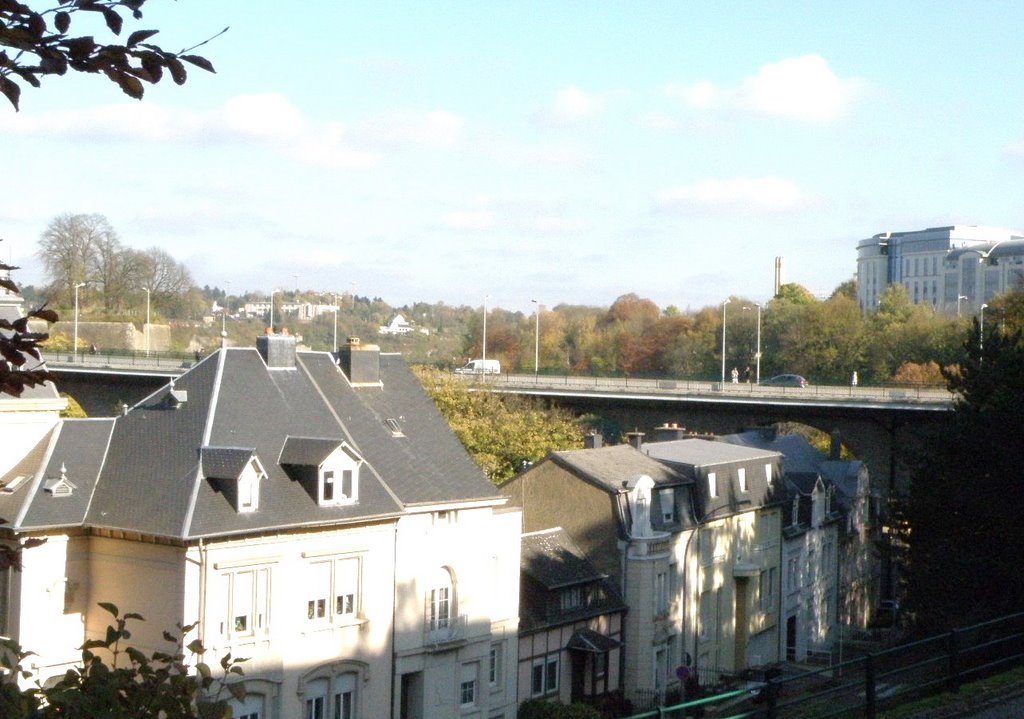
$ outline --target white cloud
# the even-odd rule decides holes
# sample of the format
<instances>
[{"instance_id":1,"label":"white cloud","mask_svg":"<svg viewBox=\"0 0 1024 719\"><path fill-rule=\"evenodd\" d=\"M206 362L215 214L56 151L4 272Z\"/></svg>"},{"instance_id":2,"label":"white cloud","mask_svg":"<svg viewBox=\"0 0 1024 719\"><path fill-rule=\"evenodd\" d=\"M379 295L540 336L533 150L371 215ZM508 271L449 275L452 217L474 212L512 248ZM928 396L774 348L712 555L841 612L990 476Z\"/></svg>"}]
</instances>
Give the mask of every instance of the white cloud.
<instances>
[{"instance_id":1,"label":"white cloud","mask_svg":"<svg viewBox=\"0 0 1024 719\"><path fill-rule=\"evenodd\" d=\"M1024 139L1020 140L1020 141L1010 144L1005 147L1004 152L1009 155L1024 158Z\"/></svg>"},{"instance_id":2,"label":"white cloud","mask_svg":"<svg viewBox=\"0 0 1024 719\"><path fill-rule=\"evenodd\" d=\"M797 185L791 181L775 177L761 178L707 179L694 184L675 187L661 192L657 199L658 206L665 209L676 209L696 211L725 211L772 212L796 209L806 204L807 198Z\"/></svg>"},{"instance_id":3,"label":"white cloud","mask_svg":"<svg viewBox=\"0 0 1024 719\"><path fill-rule=\"evenodd\" d=\"M538 124L559 127L576 124L599 114L604 108L605 101L602 97L586 92L575 86L570 86L558 92L551 105L536 114L535 120Z\"/></svg>"},{"instance_id":4,"label":"white cloud","mask_svg":"<svg viewBox=\"0 0 1024 719\"><path fill-rule=\"evenodd\" d=\"M408 146L451 147L457 144L461 137L465 122L460 116L446 111L432 111L428 112L392 112L369 118L353 128L352 135L358 142L381 147Z\"/></svg>"},{"instance_id":5,"label":"white cloud","mask_svg":"<svg viewBox=\"0 0 1024 719\"><path fill-rule=\"evenodd\" d=\"M213 121L229 131L243 136L259 138L296 136L305 130L306 123L300 111L285 97L276 93L238 96L227 100Z\"/></svg>"},{"instance_id":6,"label":"white cloud","mask_svg":"<svg viewBox=\"0 0 1024 719\"><path fill-rule=\"evenodd\" d=\"M785 60L762 66L756 75L747 78L736 88L720 87L706 81L686 86L676 84L666 87L666 94L682 99L690 105L700 110L735 109L811 122L828 122L842 117L866 88L866 82L859 78L840 78L831 69L825 59L815 53Z\"/></svg>"},{"instance_id":7,"label":"white cloud","mask_svg":"<svg viewBox=\"0 0 1024 719\"><path fill-rule=\"evenodd\" d=\"M443 218L443 224L449 228L457 230L470 231L483 231L493 229L495 225L495 219L491 212L484 210L475 210L471 211L459 211L450 213Z\"/></svg>"}]
</instances>

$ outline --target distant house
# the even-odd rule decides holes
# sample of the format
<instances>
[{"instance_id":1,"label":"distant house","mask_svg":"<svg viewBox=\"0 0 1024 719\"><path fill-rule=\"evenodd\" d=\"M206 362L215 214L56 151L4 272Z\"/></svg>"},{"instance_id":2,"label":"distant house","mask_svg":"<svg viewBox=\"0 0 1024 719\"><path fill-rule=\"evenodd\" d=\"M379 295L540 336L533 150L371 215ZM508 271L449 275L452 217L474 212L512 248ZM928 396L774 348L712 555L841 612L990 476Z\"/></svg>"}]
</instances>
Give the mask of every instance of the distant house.
<instances>
[{"instance_id":1,"label":"distant house","mask_svg":"<svg viewBox=\"0 0 1024 719\"><path fill-rule=\"evenodd\" d=\"M371 345L347 344L339 354L296 351L294 335L266 335L252 348L222 348L117 418L60 420L52 395L34 401L0 398L7 450L0 473L0 540L10 546L32 537L46 537L46 543L22 550L23 571L0 571L0 631L37 653L28 660L39 682L64 674L84 641L103 635L109 618L96 604L102 601L146 616L134 629L132 641L141 651L166 650L161 631L196 622L187 640L202 639L212 664L227 654L245 658L246 699L232 702L234 715L261 719L402 717L410 719L515 716L520 517L476 467L402 360Z\"/></svg>"},{"instance_id":2,"label":"distant house","mask_svg":"<svg viewBox=\"0 0 1024 719\"><path fill-rule=\"evenodd\" d=\"M401 314L397 314L388 325L379 327L379 334L384 335L402 335L410 333L414 331L414 329Z\"/></svg>"},{"instance_id":3,"label":"distant house","mask_svg":"<svg viewBox=\"0 0 1024 719\"><path fill-rule=\"evenodd\" d=\"M621 688L621 652L625 604L614 583L604 574L597 571L562 528L553 528L524 534L522 538L518 685L519 702L534 698L558 699L563 703L584 702L600 707L614 705Z\"/></svg>"}]
</instances>

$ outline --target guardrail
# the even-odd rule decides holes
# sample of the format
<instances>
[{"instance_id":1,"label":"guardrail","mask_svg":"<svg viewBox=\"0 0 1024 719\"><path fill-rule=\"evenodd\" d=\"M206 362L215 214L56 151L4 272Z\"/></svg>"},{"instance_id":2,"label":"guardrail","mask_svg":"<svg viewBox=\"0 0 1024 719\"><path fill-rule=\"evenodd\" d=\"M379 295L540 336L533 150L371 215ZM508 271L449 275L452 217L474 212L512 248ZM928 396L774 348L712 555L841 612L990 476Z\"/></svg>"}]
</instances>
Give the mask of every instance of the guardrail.
<instances>
[{"instance_id":1,"label":"guardrail","mask_svg":"<svg viewBox=\"0 0 1024 719\"><path fill-rule=\"evenodd\" d=\"M782 398L819 401L948 404L952 402L953 396L947 389L923 386L879 387L864 386L810 385L806 387L788 387L760 385L749 383L722 383L717 381L583 376L502 374L498 375L471 375L453 374L452 376L472 384L491 388L544 390L571 392L666 395L671 396L702 396L711 398L756 399L775 399Z\"/></svg>"},{"instance_id":2,"label":"guardrail","mask_svg":"<svg viewBox=\"0 0 1024 719\"><path fill-rule=\"evenodd\" d=\"M749 686L631 715L625 719L681 719L685 716L703 716L710 719L876 719L879 711L944 691L957 692L963 683L1005 671L1024 662L1024 613L1018 613L905 644L820 669L770 679L753 688Z\"/></svg>"},{"instance_id":3,"label":"guardrail","mask_svg":"<svg viewBox=\"0 0 1024 719\"><path fill-rule=\"evenodd\" d=\"M76 354L69 351L50 351L41 353L42 359L50 369L63 369L107 371L126 371L149 370L170 372L177 371L183 372L195 364L200 358L194 353L155 352L98 350L80 352Z\"/></svg>"}]
</instances>

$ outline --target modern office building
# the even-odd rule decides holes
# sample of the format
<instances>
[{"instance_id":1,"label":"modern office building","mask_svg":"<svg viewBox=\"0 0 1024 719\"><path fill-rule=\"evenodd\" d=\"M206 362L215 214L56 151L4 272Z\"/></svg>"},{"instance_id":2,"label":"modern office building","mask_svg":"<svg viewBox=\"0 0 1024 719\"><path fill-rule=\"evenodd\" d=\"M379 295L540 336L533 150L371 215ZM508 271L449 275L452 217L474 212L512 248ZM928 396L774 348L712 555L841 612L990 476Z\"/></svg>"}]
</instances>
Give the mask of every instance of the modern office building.
<instances>
[{"instance_id":1,"label":"modern office building","mask_svg":"<svg viewBox=\"0 0 1024 719\"><path fill-rule=\"evenodd\" d=\"M890 284L903 284L912 302L929 304L938 312L975 313L994 296L1024 282L1024 232L1010 229L968 225L957 225L904 232L884 232L857 243L857 273L858 301L863 311L875 310L884 291Z\"/></svg>"}]
</instances>

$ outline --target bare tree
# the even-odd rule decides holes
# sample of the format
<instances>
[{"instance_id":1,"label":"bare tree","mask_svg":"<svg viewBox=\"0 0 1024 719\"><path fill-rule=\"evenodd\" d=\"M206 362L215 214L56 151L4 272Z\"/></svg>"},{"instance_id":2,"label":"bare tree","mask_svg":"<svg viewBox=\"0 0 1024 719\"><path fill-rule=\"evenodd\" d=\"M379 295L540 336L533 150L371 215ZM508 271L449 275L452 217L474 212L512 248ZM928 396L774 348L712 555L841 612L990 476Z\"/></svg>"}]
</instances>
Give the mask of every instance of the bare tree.
<instances>
[{"instance_id":1,"label":"bare tree","mask_svg":"<svg viewBox=\"0 0 1024 719\"><path fill-rule=\"evenodd\" d=\"M51 299L68 303L74 286L78 283L103 279L94 275L97 267L97 255L121 244L116 233L104 215L95 214L73 214L67 213L54 218L48 225L41 237L37 254L45 269L49 283L46 293Z\"/></svg>"}]
</instances>

